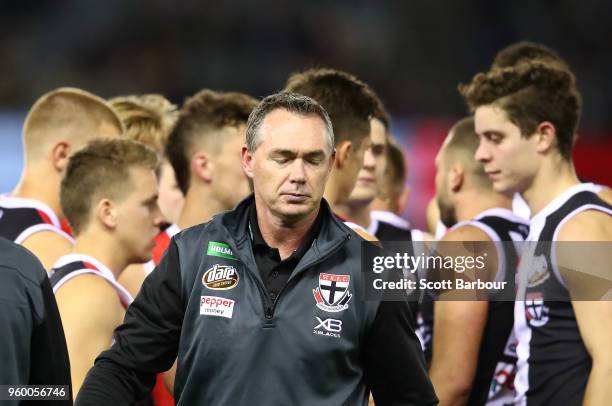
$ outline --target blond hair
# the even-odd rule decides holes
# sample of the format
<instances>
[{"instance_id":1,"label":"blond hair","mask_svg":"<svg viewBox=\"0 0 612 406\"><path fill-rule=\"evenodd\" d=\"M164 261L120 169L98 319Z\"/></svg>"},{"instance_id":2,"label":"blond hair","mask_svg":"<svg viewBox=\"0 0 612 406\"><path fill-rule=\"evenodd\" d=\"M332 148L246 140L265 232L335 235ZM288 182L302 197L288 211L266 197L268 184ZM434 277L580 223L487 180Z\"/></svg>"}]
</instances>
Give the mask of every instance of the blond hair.
<instances>
[{"instance_id":1,"label":"blond hair","mask_svg":"<svg viewBox=\"0 0 612 406\"><path fill-rule=\"evenodd\" d=\"M166 144L170 133L175 125L178 117L178 113L177 106L173 104L164 97L157 94L145 94L143 95L133 95L117 97L110 99L109 102L115 110L123 122L126 128L126 135L130 138L148 145L155 149L162 154Z\"/></svg>"},{"instance_id":2,"label":"blond hair","mask_svg":"<svg viewBox=\"0 0 612 406\"><path fill-rule=\"evenodd\" d=\"M51 142L61 140L78 141L83 144L100 136L102 125L107 124L116 127L117 132L123 132L124 128L122 122L107 102L103 99L89 92L76 88L62 87L49 92L40 97L31 108L26 117L23 130L23 141L26 162L32 162L39 159Z\"/></svg>"}]
</instances>

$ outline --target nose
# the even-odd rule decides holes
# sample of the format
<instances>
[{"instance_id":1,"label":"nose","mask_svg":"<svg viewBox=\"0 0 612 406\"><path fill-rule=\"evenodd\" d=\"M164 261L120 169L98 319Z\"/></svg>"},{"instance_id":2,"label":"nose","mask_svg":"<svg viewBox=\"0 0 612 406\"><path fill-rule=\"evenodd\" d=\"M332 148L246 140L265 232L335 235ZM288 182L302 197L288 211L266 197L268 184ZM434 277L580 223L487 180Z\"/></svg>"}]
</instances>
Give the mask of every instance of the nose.
<instances>
[{"instance_id":1,"label":"nose","mask_svg":"<svg viewBox=\"0 0 612 406\"><path fill-rule=\"evenodd\" d=\"M376 161L371 147L366 150L364 154L363 167L364 169L373 170L374 170L376 163Z\"/></svg>"},{"instance_id":2,"label":"nose","mask_svg":"<svg viewBox=\"0 0 612 406\"><path fill-rule=\"evenodd\" d=\"M483 163L487 162L491 160L491 156L490 152L488 148L485 144L481 138L479 145L476 151L475 152L474 159L475 159L480 162Z\"/></svg>"},{"instance_id":3,"label":"nose","mask_svg":"<svg viewBox=\"0 0 612 406\"><path fill-rule=\"evenodd\" d=\"M306 181L305 162L301 159L296 159L291 166L290 175L290 179L289 177L290 182L295 183L305 183Z\"/></svg>"},{"instance_id":4,"label":"nose","mask_svg":"<svg viewBox=\"0 0 612 406\"><path fill-rule=\"evenodd\" d=\"M153 221L155 226L158 227L166 221L166 220L160 208L158 203L156 203L153 212Z\"/></svg>"}]
</instances>

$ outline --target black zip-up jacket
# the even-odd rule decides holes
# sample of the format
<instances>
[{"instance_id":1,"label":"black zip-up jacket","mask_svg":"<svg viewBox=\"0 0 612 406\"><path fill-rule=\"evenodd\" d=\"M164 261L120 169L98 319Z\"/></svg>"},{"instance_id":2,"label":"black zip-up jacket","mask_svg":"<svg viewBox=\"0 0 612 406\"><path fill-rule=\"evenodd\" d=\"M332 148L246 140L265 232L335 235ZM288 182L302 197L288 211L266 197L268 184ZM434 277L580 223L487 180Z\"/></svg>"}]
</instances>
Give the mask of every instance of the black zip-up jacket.
<instances>
[{"instance_id":1,"label":"black zip-up jacket","mask_svg":"<svg viewBox=\"0 0 612 406\"><path fill-rule=\"evenodd\" d=\"M378 405L430 405L438 402L425 369L424 359L411 322L412 317L407 302L365 301L360 262L362 240L331 213L325 200L321 205L324 215L321 230L294 270L275 302L269 297L255 263L248 228L248 207L255 202L252 195L231 211L220 214L208 223L190 228L175 236L157 269L146 279L140 293L127 311L124 323L115 331L115 344L99 356L80 390L76 405L128 405L151 389L155 379L154 373L169 369L178 353L178 367L174 393L178 405L366 405L370 388Z\"/></svg>"},{"instance_id":2,"label":"black zip-up jacket","mask_svg":"<svg viewBox=\"0 0 612 406\"><path fill-rule=\"evenodd\" d=\"M38 259L26 249L0 237L0 324L2 331L0 335L0 385L70 385L70 368L67 348L59 312L47 275ZM0 405L22 405L41 404L37 400L3 400ZM69 400L45 400L44 405L72 405L72 398L69 392Z\"/></svg>"}]
</instances>

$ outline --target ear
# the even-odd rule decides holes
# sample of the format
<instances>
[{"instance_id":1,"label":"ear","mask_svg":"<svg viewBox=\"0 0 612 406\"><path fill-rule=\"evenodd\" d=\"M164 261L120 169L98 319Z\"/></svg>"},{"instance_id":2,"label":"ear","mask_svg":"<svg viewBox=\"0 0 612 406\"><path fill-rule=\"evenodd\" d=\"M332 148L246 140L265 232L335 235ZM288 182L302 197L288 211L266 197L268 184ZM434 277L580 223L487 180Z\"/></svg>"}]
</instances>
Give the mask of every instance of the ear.
<instances>
[{"instance_id":1,"label":"ear","mask_svg":"<svg viewBox=\"0 0 612 406\"><path fill-rule=\"evenodd\" d=\"M557 138L556 129L552 123L546 121L541 123L537 126L535 135L536 139L536 151L539 153L544 153L548 151L552 148L557 144Z\"/></svg>"},{"instance_id":2,"label":"ear","mask_svg":"<svg viewBox=\"0 0 612 406\"><path fill-rule=\"evenodd\" d=\"M252 153L244 143L241 150L241 162L244 174L250 179L253 179L253 151Z\"/></svg>"},{"instance_id":3,"label":"ear","mask_svg":"<svg viewBox=\"0 0 612 406\"><path fill-rule=\"evenodd\" d=\"M458 165L453 165L449 172L448 179L448 185L452 192L456 193L460 190L465 180L465 172L463 167Z\"/></svg>"},{"instance_id":4,"label":"ear","mask_svg":"<svg viewBox=\"0 0 612 406\"><path fill-rule=\"evenodd\" d=\"M346 164L350 157L353 152L352 149L353 147L351 141L341 141L336 147L335 161L335 165L338 169L342 169Z\"/></svg>"},{"instance_id":5,"label":"ear","mask_svg":"<svg viewBox=\"0 0 612 406\"><path fill-rule=\"evenodd\" d=\"M108 199L103 199L98 202L96 206L95 217L107 228L113 230L117 227L117 214L116 209L112 201Z\"/></svg>"},{"instance_id":6,"label":"ear","mask_svg":"<svg viewBox=\"0 0 612 406\"><path fill-rule=\"evenodd\" d=\"M201 180L205 183L211 183L213 179L214 175L214 165L211 161L209 155L203 151L198 151L193 154L191 161L191 172L193 176Z\"/></svg>"},{"instance_id":7,"label":"ear","mask_svg":"<svg viewBox=\"0 0 612 406\"><path fill-rule=\"evenodd\" d=\"M71 148L69 143L65 141L58 141L53 147L51 151L51 157L54 168L59 172L63 172L68 165Z\"/></svg>"}]
</instances>

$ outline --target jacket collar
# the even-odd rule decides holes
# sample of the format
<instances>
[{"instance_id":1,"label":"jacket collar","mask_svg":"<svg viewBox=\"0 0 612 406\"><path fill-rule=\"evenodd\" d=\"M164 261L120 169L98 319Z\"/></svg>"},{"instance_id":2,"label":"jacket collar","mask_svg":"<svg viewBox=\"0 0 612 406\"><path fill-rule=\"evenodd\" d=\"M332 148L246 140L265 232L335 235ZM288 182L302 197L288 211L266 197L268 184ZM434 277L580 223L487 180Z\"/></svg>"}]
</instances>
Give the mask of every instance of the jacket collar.
<instances>
[{"instance_id":1,"label":"jacket collar","mask_svg":"<svg viewBox=\"0 0 612 406\"><path fill-rule=\"evenodd\" d=\"M336 216L332 212L326 200L322 198L320 209L322 213L322 222L320 231L315 237L311 247L304 256L299 264L310 262L319 257L334 249L349 238L350 232ZM228 234L228 242L231 241L230 245L235 245L236 251L236 255L243 260L247 258L252 258L252 250L250 244L250 239L248 233L249 209L250 205L255 204L254 194L251 194L237 205L233 210L220 214L220 220L221 224Z\"/></svg>"}]
</instances>

